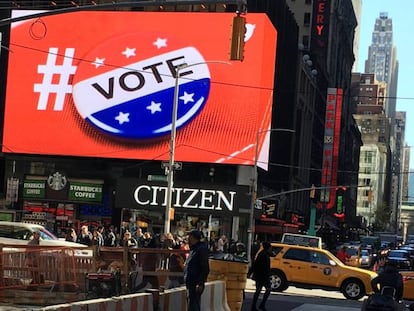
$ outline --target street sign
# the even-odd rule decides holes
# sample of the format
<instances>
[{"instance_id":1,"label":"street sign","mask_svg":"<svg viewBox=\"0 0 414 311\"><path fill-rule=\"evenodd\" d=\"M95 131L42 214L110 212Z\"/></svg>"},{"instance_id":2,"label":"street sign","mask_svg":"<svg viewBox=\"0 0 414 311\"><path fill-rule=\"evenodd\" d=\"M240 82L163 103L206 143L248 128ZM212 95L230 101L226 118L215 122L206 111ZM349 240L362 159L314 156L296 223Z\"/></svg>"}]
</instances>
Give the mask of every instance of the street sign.
<instances>
[{"instance_id":1,"label":"street sign","mask_svg":"<svg viewBox=\"0 0 414 311\"><path fill-rule=\"evenodd\" d=\"M173 165L173 170L182 170L183 163L181 162L174 162ZM161 167L163 168L167 168L169 167L169 163L168 161L164 161L161 163Z\"/></svg>"},{"instance_id":2,"label":"street sign","mask_svg":"<svg viewBox=\"0 0 414 311\"><path fill-rule=\"evenodd\" d=\"M167 182L167 176L163 175L148 175L147 180L150 181L156 181Z\"/></svg>"}]
</instances>

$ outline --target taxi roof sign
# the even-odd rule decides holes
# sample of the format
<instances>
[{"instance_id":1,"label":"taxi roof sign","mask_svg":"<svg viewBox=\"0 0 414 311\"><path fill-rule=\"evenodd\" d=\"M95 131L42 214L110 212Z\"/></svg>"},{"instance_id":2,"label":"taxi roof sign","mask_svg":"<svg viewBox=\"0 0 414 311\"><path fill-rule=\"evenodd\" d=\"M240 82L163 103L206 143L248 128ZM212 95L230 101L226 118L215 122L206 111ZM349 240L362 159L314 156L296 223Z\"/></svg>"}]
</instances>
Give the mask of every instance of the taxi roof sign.
<instances>
[{"instance_id":1,"label":"taxi roof sign","mask_svg":"<svg viewBox=\"0 0 414 311\"><path fill-rule=\"evenodd\" d=\"M321 237L305 235L288 233L284 233L281 242L283 243L293 245L299 245L303 246L316 247L322 249L322 239Z\"/></svg>"}]
</instances>

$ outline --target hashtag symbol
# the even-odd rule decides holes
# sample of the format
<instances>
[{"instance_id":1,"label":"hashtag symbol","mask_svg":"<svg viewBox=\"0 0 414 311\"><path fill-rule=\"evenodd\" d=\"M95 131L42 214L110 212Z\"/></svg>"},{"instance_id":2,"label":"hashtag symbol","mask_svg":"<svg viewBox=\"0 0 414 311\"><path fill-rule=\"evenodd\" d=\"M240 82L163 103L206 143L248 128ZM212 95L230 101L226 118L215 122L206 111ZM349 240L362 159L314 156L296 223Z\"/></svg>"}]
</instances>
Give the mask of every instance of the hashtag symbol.
<instances>
[{"instance_id":1,"label":"hashtag symbol","mask_svg":"<svg viewBox=\"0 0 414 311\"><path fill-rule=\"evenodd\" d=\"M43 82L34 84L34 92L39 93L39 97L37 109L40 110L46 110L48 103L50 94L55 94L55 101L53 111L59 111L63 110L64 102L66 94L70 94L72 91L72 87L70 83L71 76L76 72L77 66L73 66L72 64L75 48L66 48L64 57L61 65L57 63L58 48L49 48L49 51L46 64L44 65L38 65L38 73L43 75ZM58 75L58 79L53 79L55 75Z\"/></svg>"}]
</instances>

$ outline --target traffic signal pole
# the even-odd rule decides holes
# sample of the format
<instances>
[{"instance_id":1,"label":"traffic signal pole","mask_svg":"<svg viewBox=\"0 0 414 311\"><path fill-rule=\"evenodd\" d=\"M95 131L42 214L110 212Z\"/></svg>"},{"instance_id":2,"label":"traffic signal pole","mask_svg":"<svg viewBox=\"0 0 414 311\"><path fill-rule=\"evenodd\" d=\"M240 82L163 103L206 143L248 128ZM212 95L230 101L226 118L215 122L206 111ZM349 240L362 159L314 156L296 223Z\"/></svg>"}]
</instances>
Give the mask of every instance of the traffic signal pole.
<instances>
[{"instance_id":1,"label":"traffic signal pole","mask_svg":"<svg viewBox=\"0 0 414 311\"><path fill-rule=\"evenodd\" d=\"M316 189L314 185L312 185L310 192L310 218L309 222L308 235L313 236L317 235L316 234L315 230L316 212L316 206L314 202L313 202L315 198L316 193Z\"/></svg>"}]
</instances>

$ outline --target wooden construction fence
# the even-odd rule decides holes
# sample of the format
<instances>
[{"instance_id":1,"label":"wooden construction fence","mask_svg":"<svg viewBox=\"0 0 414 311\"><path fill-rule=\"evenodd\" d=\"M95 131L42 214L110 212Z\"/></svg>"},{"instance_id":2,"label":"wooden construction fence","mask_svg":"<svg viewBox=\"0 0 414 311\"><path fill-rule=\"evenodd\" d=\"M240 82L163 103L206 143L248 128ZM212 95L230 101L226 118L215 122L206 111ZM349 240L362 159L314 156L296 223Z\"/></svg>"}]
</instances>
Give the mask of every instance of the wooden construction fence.
<instances>
[{"instance_id":1,"label":"wooden construction fence","mask_svg":"<svg viewBox=\"0 0 414 311\"><path fill-rule=\"evenodd\" d=\"M77 296L62 295L61 303L68 302L73 299L86 298L88 290L87 282L88 274L120 272L121 277L121 294L136 292L130 281L131 274L140 274L140 278L148 282L147 288L159 289L168 286L168 278L174 278L182 281L183 271L178 267L173 265L171 260L172 256L178 256L183 264L188 251L152 248L102 247L98 250L94 247L78 249L74 249L61 247L17 245L0 245L0 291L4 293L0 297L4 298L4 294L8 291L17 297L24 297L25 293L20 292L17 296L16 291L33 291L28 297L36 296L41 292L48 292L48 300L53 293L76 292Z\"/></svg>"}]
</instances>

